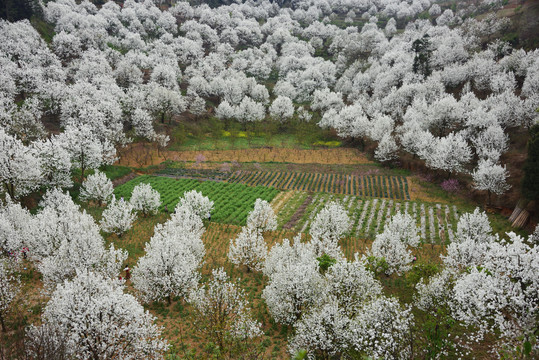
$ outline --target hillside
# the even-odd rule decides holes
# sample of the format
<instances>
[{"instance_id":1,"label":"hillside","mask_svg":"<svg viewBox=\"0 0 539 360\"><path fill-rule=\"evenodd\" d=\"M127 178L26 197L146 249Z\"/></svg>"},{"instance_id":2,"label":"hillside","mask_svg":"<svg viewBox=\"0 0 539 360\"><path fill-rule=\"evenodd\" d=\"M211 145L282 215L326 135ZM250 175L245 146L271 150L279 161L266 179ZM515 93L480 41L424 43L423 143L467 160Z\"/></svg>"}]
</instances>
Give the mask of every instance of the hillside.
<instances>
[{"instance_id":1,"label":"hillside","mask_svg":"<svg viewBox=\"0 0 539 360\"><path fill-rule=\"evenodd\" d=\"M35 1L5 1L0 11L0 355L0 359L216 359L336 359L534 359L539 357L539 233L537 203L539 192L539 94L538 5L536 1L328 0L193 2L145 0L106 1L50 0L37 7Z\"/></svg>"}]
</instances>

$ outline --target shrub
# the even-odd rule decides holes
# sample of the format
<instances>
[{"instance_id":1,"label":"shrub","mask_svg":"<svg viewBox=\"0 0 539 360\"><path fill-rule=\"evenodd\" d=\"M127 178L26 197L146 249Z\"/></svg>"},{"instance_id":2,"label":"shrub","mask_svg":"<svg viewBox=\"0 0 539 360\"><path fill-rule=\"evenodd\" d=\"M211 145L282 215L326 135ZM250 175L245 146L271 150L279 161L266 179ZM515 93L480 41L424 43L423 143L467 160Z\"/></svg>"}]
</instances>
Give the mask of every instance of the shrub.
<instances>
[{"instance_id":1,"label":"shrub","mask_svg":"<svg viewBox=\"0 0 539 360\"><path fill-rule=\"evenodd\" d=\"M443 190L450 193L455 193L459 191L460 189L459 181L458 180L453 178L454 179L448 179L443 181L440 185Z\"/></svg>"},{"instance_id":2,"label":"shrub","mask_svg":"<svg viewBox=\"0 0 539 360\"><path fill-rule=\"evenodd\" d=\"M370 271L374 274L377 275L382 273L386 273L386 272L389 268L387 261L383 258L373 256L369 256L366 260L366 269Z\"/></svg>"}]
</instances>

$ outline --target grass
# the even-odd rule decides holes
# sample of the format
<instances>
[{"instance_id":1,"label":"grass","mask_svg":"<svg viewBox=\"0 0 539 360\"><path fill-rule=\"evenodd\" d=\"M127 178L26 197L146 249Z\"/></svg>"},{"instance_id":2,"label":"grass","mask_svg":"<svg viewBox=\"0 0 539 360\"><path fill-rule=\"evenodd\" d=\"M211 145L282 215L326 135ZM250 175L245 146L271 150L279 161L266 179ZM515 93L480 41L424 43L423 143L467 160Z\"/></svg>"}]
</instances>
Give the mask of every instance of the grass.
<instances>
[{"instance_id":1,"label":"grass","mask_svg":"<svg viewBox=\"0 0 539 360\"><path fill-rule=\"evenodd\" d=\"M260 198L269 202L277 195L279 191L273 188L265 187L251 187L240 184L230 184L218 182L206 181L206 182L190 179L175 179L166 177L162 177L143 175L131 180L126 183L119 186L115 190L116 197L122 197L129 199L132 191L135 186L141 183L149 183L156 190L160 193L162 204L160 208L161 211L166 210L172 212L179 201L184 192L192 190L200 191L204 196L208 196L214 203L214 209L212 213L212 220L219 222L244 225L248 214L254 207L255 199Z\"/></svg>"},{"instance_id":2,"label":"grass","mask_svg":"<svg viewBox=\"0 0 539 360\"><path fill-rule=\"evenodd\" d=\"M173 130L169 149L175 151L223 150L244 149L260 147L273 147L290 148L313 149L323 147L337 147L341 145L340 139L331 131L322 129L314 121L307 123L294 120L281 124L269 120L255 123L242 124L236 121L230 121L226 122L213 117L207 117L191 121L183 121Z\"/></svg>"},{"instance_id":3,"label":"grass","mask_svg":"<svg viewBox=\"0 0 539 360\"><path fill-rule=\"evenodd\" d=\"M99 171L104 172L109 179L114 180L121 178L129 174L133 171L130 167L118 165L105 165L101 167L100 166ZM71 172L73 176L76 181L80 181L80 177L81 173L80 169L75 169ZM85 170L85 177L86 177L95 173L95 170Z\"/></svg>"}]
</instances>

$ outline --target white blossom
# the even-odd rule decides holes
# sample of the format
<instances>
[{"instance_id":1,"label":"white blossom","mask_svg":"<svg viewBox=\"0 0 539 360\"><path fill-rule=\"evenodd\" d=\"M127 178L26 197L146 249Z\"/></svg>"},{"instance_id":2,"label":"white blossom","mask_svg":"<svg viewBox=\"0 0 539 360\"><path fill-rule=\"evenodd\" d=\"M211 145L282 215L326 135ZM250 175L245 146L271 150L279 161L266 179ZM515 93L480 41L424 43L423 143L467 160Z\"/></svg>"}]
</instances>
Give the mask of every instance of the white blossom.
<instances>
[{"instance_id":1,"label":"white blossom","mask_svg":"<svg viewBox=\"0 0 539 360\"><path fill-rule=\"evenodd\" d=\"M134 187L131 196L130 201L135 211L141 211L144 215L151 214L156 214L160 205L161 205L160 195L158 191L153 189L150 184L141 183Z\"/></svg>"},{"instance_id":2,"label":"white blossom","mask_svg":"<svg viewBox=\"0 0 539 360\"><path fill-rule=\"evenodd\" d=\"M267 201L260 199L256 199L253 210L248 214L247 221L247 227L255 229L259 231L268 231L277 229L277 218L271 206Z\"/></svg>"},{"instance_id":3,"label":"white blossom","mask_svg":"<svg viewBox=\"0 0 539 360\"><path fill-rule=\"evenodd\" d=\"M260 270L268 252L266 243L260 231L255 228L247 226L242 228L242 230L235 239L231 239L229 247L228 257L233 264L240 265L246 265L248 270L248 271L253 270L259 271Z\"/></svg>"},{"instance_id":4,"label":"white blossom","mask_svg":"<svg viewBox=\"0 0 539 360\"><path fill-rule=\"evenodd\" d=\"M104 358L140 359L142 357L161 357L168 348L166 341L161 339L160 328L154 324L155 318L139 304L133 296L123 292L123 286L116 280L108 279L89 271L80 271L74 279L58 285L46 306L43 315L43 326L51 326L64 336L66 341L66 355L87 358L93 357ZM30 335L37 333L35 327Z\"/></svg>"},{"instance_id":5,"label":"white blossom","mask_svg":"<svg viewBox=\"0 0 539 360\"><path fill-rule=\"evenodd\" d=\"M347 212L342 205L336 202L330 202L318 213L312 223L309 231L312 238L312 242L315 246L318 255L325 253L333 257L341 257L342 255L338 242L343 235L350 230L351 223Z\"/></svg>"},{"instance_id":6,"label":"white blossom","mask_svg":"<svg viewBox=\"0 0 539 360\"><path fill-rule=\"evenodd\" d=\"M500 195L506 192L511 186L505 181L509 174L504 166L495 164L488 160L480 160L478 167L472 174L474 182L474 187L479 190L486 190L489 195L489 204L490 202L490 193Z\"/></svg>"},{"instance_id":7,"label":"white blossom","mask_svg":"<svg viewBox=\"0 0 539 360\"><path fill-rule=\"evenodd\" d=\"M191 209L193 213L203 219L209 218L211 214L213 208L214 202L208 199L208 197L204 196L199 192L195 190L190 191L185 193L178 204L178 206L185 206Z\"/></svg>"},{"instance_id":8,"label":"white blossom","mask_svg":"<svg viewBox=\"0 0 539 360\"><path fill-rule=\"evenodd\" d=\"M109 202L113 196L113 190L114 192L112 181L107 177L105 173L96 170L93 174L88 176L87 178L82 184L79 197L82 201L87 201L92 200L96 201L100 204Z\"/></svg>"},{"instance_id":9,"label":"white blossom","mask_svg":"<svg viewBox=\"0 0 539 360\"><path fill-rule=\"evenodd\" d=\"M92 217L85 212L81 212L78 206L74 204L69 194L65 194L58 190L48 190L43 203L44 207L36 214L36 230L29 247L30 257L40 261L38 268L43 275L43 279L47 288L53 289L56 284L75 276L77 270L90 270L106 277L113 278L117 277L122 263L127 257L127 252L115 249L112 245L107 249L104 241L99 232L99 228Z\"/></svg>"},{"instance_id":10,"label":"white blossom","mask_svg":"<svg viewBox=\"0 0 539 360\"><path fill-rule=\"evenodd\" d=\"M277 120L282 123L293 116L294 112L294 107L291 99L285 96L278 96L272 103L272 104L269 108L269 112L271 116Z\"/></svg>"},{"instance_id":11,"label":"white blossom","mask_svg":"<svg viewBox=\"0 0 539 360\"><path fill-rule=\"evenodd\" d=\"M132 227L136 217L136 213L131 203L126 201L122 197L120 200L116 200L114 194L110 203L102 214L102 219L100 225L102 230L109 233L114 233L120 236Z\"/></svg>"}]
</instances>

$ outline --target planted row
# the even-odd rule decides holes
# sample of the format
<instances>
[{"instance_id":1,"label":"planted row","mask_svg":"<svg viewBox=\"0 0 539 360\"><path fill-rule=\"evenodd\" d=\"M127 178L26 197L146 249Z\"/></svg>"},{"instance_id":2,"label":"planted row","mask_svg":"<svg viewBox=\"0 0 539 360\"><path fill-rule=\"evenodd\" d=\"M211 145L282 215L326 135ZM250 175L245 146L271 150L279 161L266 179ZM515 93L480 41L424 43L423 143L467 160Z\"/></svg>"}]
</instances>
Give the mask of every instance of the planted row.
<instances>
[{"instance_id":1,"label":"planted row","mask_svg":"<svg viewBox=\"0 0 539 360\"><path fill-rule=\"evenodd\" d=\"M214 202L214 209L210 220L218 222L241 225L245 225L246 219L249 212L254 208L254 203L258 197L269 202L280 192L277 189L268 187L252 187L240 184L232 184L220 182L208 181L202 181L190 179L177 179L166 177L144 175L136 178L116 188L115 193L117 197L122 197L129 199L132 191L135 186L140 183L149 183L156 190L160 193L162 203L160 210L164 210L173 211L180 198L184 192L192 190L197 190Z\"/></svg>"},{"instance_id":2,"label":"planted row","mask_svg":"<svg viewBox=\"0 0 539 360\"><path fill-rule=\"evenodd\" d=\"M361 196L388 198L398 200L409 200L408 183L406 177L400 176L388 176L382 175L364 176L360 176L344 174L332 174L289 172L242 171L237 171L226 180L230 183L240 183L255 186L270 186L284 190L295 190L313 192L323 192Z\"/></svg>"},{"instance_id":3,"label":"planted row","mask_svg":"<svg viewBox=\"0 0 539 360\"><path fill-rule=\"evenodd\" d=\"M399 211L410 214L416 221L418 232L423 242L435 244L447 243L453 239L457 221L461 213L455 205L415 202L407 201L403 202L382 198L360 198L355 196L321 193L313 196L313 200L306 209L301 219L296 223L295 231L302 232L309 232L310 223L325 204L331 201L339 201L347 209L352 222L349 236L357 238L366 238L373 239L377 233L382 231L387 221ZM282 207L287 210L279 215L279 224L283 225L301 203L297 198L299 194Z\"/></svg>"}]
</instances>

